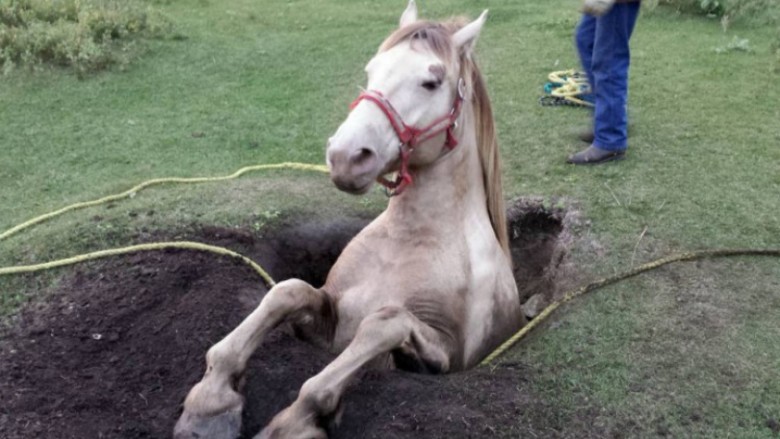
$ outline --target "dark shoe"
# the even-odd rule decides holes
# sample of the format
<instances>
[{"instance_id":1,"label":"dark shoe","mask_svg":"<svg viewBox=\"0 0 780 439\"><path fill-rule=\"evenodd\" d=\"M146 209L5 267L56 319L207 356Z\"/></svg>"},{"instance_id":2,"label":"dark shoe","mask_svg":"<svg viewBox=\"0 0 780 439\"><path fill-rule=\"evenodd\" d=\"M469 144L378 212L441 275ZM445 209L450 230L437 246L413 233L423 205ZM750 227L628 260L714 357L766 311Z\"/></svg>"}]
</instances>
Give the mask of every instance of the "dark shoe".
<instances>
[{"instance_id":1,"label":"dark shoe","mask_svg":"<svg viewBox=\"0 0 780 439\"><path fill-rule=\"evenodd\" d=\"M567 163L576 164L598 164L610 161L623 159L625 155L625 151L610 151L601 149L592 145L587 148L571 156L567 159Z\"/></svg>"}]
</instances>

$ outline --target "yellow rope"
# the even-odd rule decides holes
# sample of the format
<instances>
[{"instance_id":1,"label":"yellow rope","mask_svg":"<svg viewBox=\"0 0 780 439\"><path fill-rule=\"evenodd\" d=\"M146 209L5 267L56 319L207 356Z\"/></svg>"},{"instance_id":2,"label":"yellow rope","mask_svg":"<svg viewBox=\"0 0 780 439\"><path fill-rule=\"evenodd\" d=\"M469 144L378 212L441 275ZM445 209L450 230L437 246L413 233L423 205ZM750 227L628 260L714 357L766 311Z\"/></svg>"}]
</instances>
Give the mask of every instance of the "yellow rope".
<instances>
[{"instance_id":1,"label":"yellow rope","mask_svg":"<svg viewBox=\"0 0 780 439\"><path fill-rule=\"evenodd\" d=\"M271 276L258 264L247 257L226 248L195 242L183 241L179 242L165 242L149 243L92 252L50 262L24 266L0 267L0 276L35 272L107 257L134 253L144 251L156 251L170 249L181 249L201 251L235 258L252 267L266 283L271 288L275 283ZM246 173L259 170L280 169L290 169L328 172L328 168L323 165L289 162L284 163L257 165L244 167L229 175L212 177L173 178L160 178L144 181L121 193L110 195L94 200L76 203L31 219L11 228L0 234L1 241L28 228L71 211L132 197L138 192L151 186L172 183L182 183L186 184L224 181L237 178Z\"/></svg>"},{"instance_id":2,"label":"yellow rope","mask_svg":"<svg viewBox=\"0 0 780 439\"><path fill-rule=\"evenodd\" d=\"M553 313L559 307L577 297L592 291L615 283L674 262L688 261L707 258L748 255L765 256L780 256L780 248L776 249L724 249L706 250L684 253L663 258L647 263L628 271L590 283L576 290L566 293L563 298L552 303L530 322L483 359L479 366L487 366L504 353Z\"/></svg>"},{"instance_id":3,"label":"yellow rope","mask_svg":"<svg viewBox=\"0 0 780 439\"><path fill-rule=\"evenodd\" d=\"M138 192L151 186L172 183L199 183L223 181L237 178L248 172L273 169L291 169L317 171L328 173L327 166L292 162L284 162L284 163L257 165L244 167L230 175L211 177L177 178L159 178L145 181L123 192L94 200L76 203L31 219L14 227L0 234L0 241L4 240L17 233L27 228L74 210L90 207L126 198L132 197Z\"/></svg>"},{"instance_id":4,"label":"yellow rope","mask_svg":"<svg viewBox=\"0 0 780 439\"><path fill-rule=\"evenodd\" d=\"M620 274L593 282L568 293L561 299L552 303L530 322L481 361L480 366L486 366L509 349L562 305L583 294L674 262L695 260L704 258L746 255L780 256L780 249L719 249L685 253L656 260ZM93 252L45 263L23 266L0 267L0 276L35 272L107 257L129 254L144 251L157 251L169 249L181 249L202 251L235 258L250 266L271 288L275 283L271 276L259 265L247 257L226 248L195 242L182 241L180 242L162 242L142 244ZM35 217L0 234L1 241L25 229L70 211L94 206L134 196L138 192L150 186L171 183L199 183L223 181L237 178L248 172L272 169L292 169L328 172L327 166L292 162L284 162L275 164L257 165L244 167L229 175L216 177L172 178L160 178L145 181L123 192L94 200L72 204L55 211ZM551 80L560 80L555 74L568 72L553 72L550 76Z\"/></svg>"},{"instance_id":5,"label":"yellow rope","mask_svg":"<svg viewBox=\"0 0 780 439\"><path fill-rule=\"evenodd\" d=\"M561 85L550 91L551 96L562 98L583 106L593 107L593 104L577 97L583 93L583 85L587 85L587 78L577 76L582 74L574 70L552 71L548 76L549 81Z\"/></svg>"},{"instance_id":6,"label":"yellow rope","mask_svg":"<svg viewBox=\"0 0 780 439\"><path fill-rule=\"evenodd\" d=\"M44 263L24 266L0 267L0 276L35 272L113 256L124 255L144 251L156 251L172 249L181 249L201 251L231 257L239 260L253 268L266 283L271 288L275 283L271 276L259 265L249 258L231 250L221 247L196 242L182 241L180 242L161 242L142 244L119 248L98 251Z\"/></svg>"}]
</instances>

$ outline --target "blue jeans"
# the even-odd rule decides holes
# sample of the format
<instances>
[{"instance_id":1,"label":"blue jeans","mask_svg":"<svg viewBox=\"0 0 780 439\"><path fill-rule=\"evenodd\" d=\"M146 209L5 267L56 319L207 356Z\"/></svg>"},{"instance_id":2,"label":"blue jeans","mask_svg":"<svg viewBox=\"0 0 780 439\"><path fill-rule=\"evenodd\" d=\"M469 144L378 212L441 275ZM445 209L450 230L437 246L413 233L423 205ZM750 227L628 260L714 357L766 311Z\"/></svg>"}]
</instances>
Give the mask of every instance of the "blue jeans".
<instances>
[{"instance_id":1,"label":"blue jeans","mask_svg":"<svg viewBox=\"0 0 780 439\"><path fill-rule=\"evenodd\" d=\"M624 151L627 147L627 132L628 122L627 115L628 77L630 61L629 41L640 9L640 2L616 3L608 13L599 18L584 14L577 29L575 39L582 66L586 72L593 90L595 100L594 121L594 131L595 137L593 145L601 149L612 151Z\"/></svg>"}]
</instances>

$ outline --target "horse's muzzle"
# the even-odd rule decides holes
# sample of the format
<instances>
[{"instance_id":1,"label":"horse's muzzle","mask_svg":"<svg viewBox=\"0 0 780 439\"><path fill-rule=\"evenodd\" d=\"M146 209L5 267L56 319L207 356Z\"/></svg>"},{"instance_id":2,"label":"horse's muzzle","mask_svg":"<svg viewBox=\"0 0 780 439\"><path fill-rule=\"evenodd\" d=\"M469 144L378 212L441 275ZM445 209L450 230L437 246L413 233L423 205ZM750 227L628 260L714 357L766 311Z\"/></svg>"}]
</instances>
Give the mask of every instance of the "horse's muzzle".
<instances>
[{"instance_id":1,"label":"horse's muzzle","mask_svg":"<svg viewBox=\"0 0 780 439\"><path fill-rule=\"evenodd\" d=\"M367 192L379 174L380 163L376 151L369 147L347 148L332 147L329 145L327 153L327 161L330 167L331 178L335 185L341 190L349 193L358 194L362 194Z\"/></svg>"}]
</instances>

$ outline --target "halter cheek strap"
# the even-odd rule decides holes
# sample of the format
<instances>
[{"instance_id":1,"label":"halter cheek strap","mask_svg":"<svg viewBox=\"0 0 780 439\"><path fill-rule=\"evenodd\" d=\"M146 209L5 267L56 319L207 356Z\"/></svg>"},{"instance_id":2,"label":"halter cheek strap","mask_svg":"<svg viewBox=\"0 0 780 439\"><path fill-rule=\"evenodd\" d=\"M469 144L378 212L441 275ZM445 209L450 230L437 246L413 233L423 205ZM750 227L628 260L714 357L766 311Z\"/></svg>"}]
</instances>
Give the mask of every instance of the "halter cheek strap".
<instances>
[{"instance_id":1,"label":"halter cheek strap","mask_svg":"<svg viewBox=\"0 0 780 439\"><path fill-rule=\"evenodd\" d=\"M363 91L350 105L350 110L354 109L362 100L367 100L372 102L380 108L390 123L400 141L399 146L400 151L401 165L395 180L391 181L381 176L376 180L383 185L391 196L398 195L414 181L409 169L409 163L412 152L419 144L446 131L446 138L444 146L450 150L454 149L459 144L453 132L460 113L465 93L465 85L461 77L458 82L456 97L450 112L436 119L426 126L422 128L407 125L397 111L381 92L374 90Z\"/></svg>"}]
</instances>

